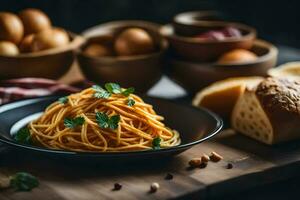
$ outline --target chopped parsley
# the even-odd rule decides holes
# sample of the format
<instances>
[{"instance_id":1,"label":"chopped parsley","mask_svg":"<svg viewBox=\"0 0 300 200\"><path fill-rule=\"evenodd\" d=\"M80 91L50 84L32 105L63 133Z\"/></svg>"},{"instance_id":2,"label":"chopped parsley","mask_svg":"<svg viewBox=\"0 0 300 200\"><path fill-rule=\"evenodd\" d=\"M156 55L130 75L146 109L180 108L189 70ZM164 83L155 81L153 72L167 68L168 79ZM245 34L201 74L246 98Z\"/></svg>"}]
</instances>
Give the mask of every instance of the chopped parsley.
<instances>
[{"instance_id":1,"label":"chopped parsley","mask_svg":"<svg viewBox=\"0 0 300 200\"><path fill-rule=\"evenodd\" d=\"M31 191L31 190L39 185L39 183L38 179L34 176L28 173L24 172L18 172L10 178L10 186L14 188L15 190L20 191Z\"/></svg>"},{"instance_id":2,"label":"chopped parsley","mask_svg":"<svg viewBox=\"0 0 300 200\"><path fill-rule=\"evenodd\" d=\"M127 103L128 106L132 107L135 103L135 102L132 98L128 98Z\"/></svg>"},{"instance_id":3,"label":"chopped parsley","mask_svg":"<svg viewBox=\"0 0 300 200\"><path fill-rule=\"evenodd\" d=\"M133 93L134 93L135 89L136 88L130 87L122 91L122 93L124 96L128 96Z\"/></svg>"},{"instance_id":4,"label":"chopped parsley","mask_svg":"<svg viewBox=\"0 0 300 200\"><path fill-rule=\"evenodd\" d=\"M120 85L116 83L106 83L105 86L106 89L109 93L114 94L120 94L122 92L121 89Z\"/></svg>"},{"instance_id":5,"label":"chopped parsley","mask_svg":"<svg viewBox=\"0 0 300 200\"><path fill-rule=\"evenodd\" d=\"M77 117L72 119L72 118L67 117L67 118L64 119L64 123L65 127L70 128L76 128L78 126L83 125L85 121L83 117Z\"/></svg>"},{"instance_id":6,"label":"chopped parsley","mask_svg":"<svg viewBox=\"0 0 300 200\"><path fill-rule=\"evenodd\" d=\"M68 101L68 96L64 96L66 97L62 97L58 99L59 102L63 104L66 104Z\"/></svg>"},{"instance_id":7,"label":"chopped parsley","mask_svg":"<svg viewBox=\"0 0 300 200\"><path fill-rule=\"evenodd\" d=\"M16 134L14 137L15 140L20 143L27 144L32 144L31 135L30 131L27 127L23 127L25 128L20 129Z\"/></svg>"},{"instance_id":8,"label":"chopped parsley","mask_svg":"<svg viewBox=\"0 0 300 200\"><path fill-rule=\"evenodd\" d=\"M102 98L106 99L110 97L111 95L111 93L110 93L101 87L102 86L97 85L93 85L92 88L95 90L94 97L98 98Z\"/></svg>"},{"instance_id":9,"label":"chopped parsley","mask_svg":"<svg viewBox=\"0 0 300 200\"><path fill-rule=\"evenodd\" d=\"M152 144L152 148L155 150L160 149L161 138L159 137L157 137L153 139Z\"/></svg>"},{"instance_id":10,"label":"chopped parsley","mask_svg":"<svg viewBox=\"0 0 300 200\"><path fill-rule=\"evenodd\" d=\"M96 112L96 120L98 124L101 128L105 128L116 129L118 128L118 124L120 120L120 115L115 115L111 117L110 118L107 114L100 112Z\"/></svg>"},{"instance_id":11,"label":"chopped parsley","mask_svg":"<svg viewBox=\"0 0 300 200\"><path fill-rule=\"evenodd\" d=\"M119 84L115 83L106 83L105 86L106 90L111 94L121 94L127 97L128 96L133 93L134 93L135 89L132 87L130 87L126 89L121 88L121 86Z\"/></svg>"}]
</instances>

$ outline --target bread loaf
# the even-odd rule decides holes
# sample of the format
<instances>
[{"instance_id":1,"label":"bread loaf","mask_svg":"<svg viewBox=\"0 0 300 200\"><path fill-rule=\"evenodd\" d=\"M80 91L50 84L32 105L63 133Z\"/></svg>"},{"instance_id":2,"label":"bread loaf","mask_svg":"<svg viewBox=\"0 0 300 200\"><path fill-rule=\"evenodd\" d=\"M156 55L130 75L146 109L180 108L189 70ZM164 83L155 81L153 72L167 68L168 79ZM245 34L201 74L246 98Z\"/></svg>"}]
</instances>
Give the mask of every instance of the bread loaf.
<instances>
[{"instance_id":1,"label":"bread loaf","mask_svg":"<svg viewBox=\"0 0 300 200\"><path fill-rule=\"evenodd\" d=\"M264 79L261 77L238 77L234 78L229 78L224 80L218 81L207 87L201 90L195 97L193 101L193 106L201 106L209 109L215 112L221 116L230 119L231 113L234 106L236 102L240 95L244 92L246 87L251 88L257 85L257 84Z\"/></svg>"},{"instance_id":2,"label":"bread loaf","mask_svg":"<svg viewBox=\"0 0 300 200\"><path fill-rule=\"evenodd\" d=\"M232 127L239 132L262 142L268 144L274 144L300 138L300 82L294 80L278 78L268 78L263 81L254 89L246 89L243 95L240 96L232 112Z\"/></svg>"}]
</instances>

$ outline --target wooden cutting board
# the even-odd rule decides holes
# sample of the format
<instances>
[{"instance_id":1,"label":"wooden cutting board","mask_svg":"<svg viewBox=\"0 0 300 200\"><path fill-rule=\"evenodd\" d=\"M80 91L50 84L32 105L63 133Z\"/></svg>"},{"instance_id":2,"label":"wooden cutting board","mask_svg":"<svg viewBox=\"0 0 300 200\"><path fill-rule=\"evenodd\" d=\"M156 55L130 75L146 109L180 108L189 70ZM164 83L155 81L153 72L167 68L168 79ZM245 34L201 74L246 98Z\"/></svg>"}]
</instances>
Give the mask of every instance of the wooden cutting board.
<instances>
[{"instance_id":1,"label":"wooden cutting board","mask_svg":"<svg viewBox=\"0 0 300 200\"><path fill-rule=\"evenodd\" d=\"M26 171L31 173L38 177L41 185L30 192L15 192L10 189L0 191L0 199L46 200L51 199L76 200L123 199L194 199L207 199L224 195L229 194L251 188L258 185L269 183L289 178L298 174L300 163L300 142L295 142L272 147L267 146L245 137L241 135L236 135L232 130L226 130L213 140L200 144L176 157L170 159L139 163L112 163L98 164L74 163L67 161L48 159L50 158L33 157L12 149L7 150L0 153L0 173L8 175L18 171ZM200 156L204 153L209 154L212 150L221 154L225 158L217 163L210 162L206 168L202 169L188 169L188 162L191 158ZM155 193L148 193L151 182L158 182L161 188ZM117 182L123 185L121 191L112 191L113 185ZM164 177L168 172L174 175L173 180L165 180ZM231 170L226 168L228 162L232 163L234 167Z\"/></svg>"}]
</instances>

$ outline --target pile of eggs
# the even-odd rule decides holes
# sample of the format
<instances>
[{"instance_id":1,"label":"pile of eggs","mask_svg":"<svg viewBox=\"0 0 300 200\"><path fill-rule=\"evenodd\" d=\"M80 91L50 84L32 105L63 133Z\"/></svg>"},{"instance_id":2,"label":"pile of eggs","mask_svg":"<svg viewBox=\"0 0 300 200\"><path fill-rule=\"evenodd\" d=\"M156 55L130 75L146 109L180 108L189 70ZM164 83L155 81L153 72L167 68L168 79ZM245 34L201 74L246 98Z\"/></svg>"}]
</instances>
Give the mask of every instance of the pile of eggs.
<instances>
[{"instance_id":1,"label":"pile of eggs","mask_svg":"<svg viewBox=\"0 0 300 200\"><path fill-rule=\"evenodd\" d=\"M51 21L47 15L43 12L37 9L30 8L22 11L17 15L13 13L7 12L0 12L0 55L7 56L13 56L17 55L21 53L27 53L36 52L53 48L61 47L69 43L70 39L67 32L63 28L52 27Z\"/></svg>"},{"instance_id":2,"label":"pile of eggs","mask_svg":"<svg viewBox=\"0 0 300 200\"><path fill-rule=\"evenodd\" d=\"M155 51L155 46L154 41L150 34L145 30L141 28L126 28L118 34L113 40L111 45L106 45L98 43L92 43L85 47L84 52L86 55L95 57L108 56L131 56L138 55L147 54L151 53Z\"/></svg>"}]
</instances>

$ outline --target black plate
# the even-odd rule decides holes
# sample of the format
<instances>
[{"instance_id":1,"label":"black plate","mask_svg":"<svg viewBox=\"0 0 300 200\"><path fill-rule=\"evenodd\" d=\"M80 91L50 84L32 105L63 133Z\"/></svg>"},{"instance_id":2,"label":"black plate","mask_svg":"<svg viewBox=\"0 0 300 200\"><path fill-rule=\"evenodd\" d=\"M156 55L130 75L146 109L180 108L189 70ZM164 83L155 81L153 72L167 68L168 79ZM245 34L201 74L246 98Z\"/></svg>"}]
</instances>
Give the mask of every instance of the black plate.
<instances>
[{"instance_id":1,"label":"black plate","mask_svg":"<svg viewBox=\"0 0 300 200\"><path fill-rule=\"evenodd\" d=\"M181 105L173 102L157 98L144 97L144 100L148 103L152 104L157 113L165 117L165 124L170 127L179 131L182 140L182 144L178 146L166 149L128 152L91 153L89 152L78 152L59 150L54 150L41 147L20 144L15 142L12 138L13 134L30 121L34 119L51 103L59 98L58 96L47 96L49 97L36 98L18 101L0 106L0 141L31 153L45 154L49 156L77 159L83 160L87 159L98 160L123 160L144 158L156 158L174 155L178 154L190 148L194 145L198 144L214 136L221 130L223 123L221 119L213 113L207 110L194 108L195 107Z\"/></svg>"}]
</instances>

